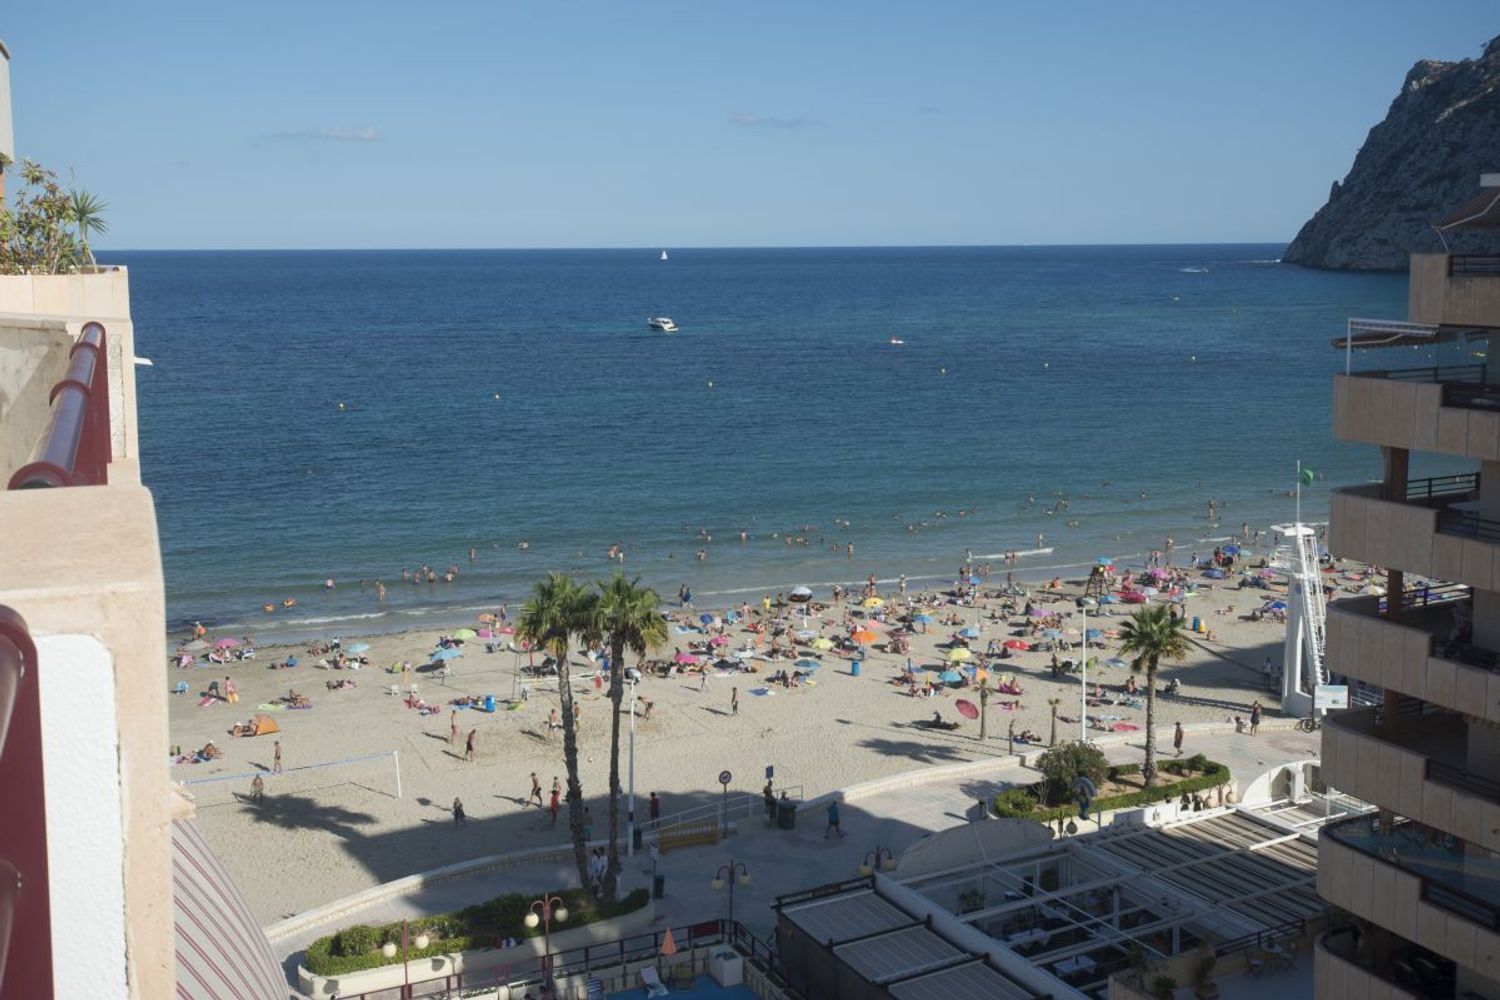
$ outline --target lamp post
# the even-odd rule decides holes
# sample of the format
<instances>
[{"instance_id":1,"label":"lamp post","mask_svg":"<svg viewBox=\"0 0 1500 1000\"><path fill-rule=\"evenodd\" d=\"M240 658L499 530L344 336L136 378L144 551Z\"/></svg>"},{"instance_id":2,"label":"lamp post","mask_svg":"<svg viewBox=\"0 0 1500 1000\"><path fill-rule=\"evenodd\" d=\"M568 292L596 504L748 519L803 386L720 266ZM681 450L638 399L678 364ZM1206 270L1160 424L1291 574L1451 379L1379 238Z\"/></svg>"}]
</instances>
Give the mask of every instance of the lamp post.
<instances>
[{"instance_id":1,"label":"lamp post","mask_svg":"<svg viewBox=\"0 0 1500 1000\"><path fill-rule=\"evenodd\" d=\"M750 881L748 870L743 863L737 863L732 858L727 865L720 866L710 883L712 891L719 891L724 889L727 880L729 894L728 901L728 920L732 926L734 919L734 891L736 882L742 886L747 886Z\"/></svg>"},{"instance_id":2,"label":"lamp post","mask_svg":"<svg viewBox=\"0 0 1500 1000\"><path fill-rule=\"evenodd\" d=\"M544 931L544 954L542 959L544 980L548 987L552 987L552 964L550 950L550 924L553 918L564 923L569 915L561 896L545 896L532 902L524 919L525 926L534 929L541 923Z\"/></svg>"},{"instance_id":3,"label":"lamp post","mask_svg":"<svg viewBox=\"0 0 1500 1000\"><path fill-rule=\"evenodd\" d=\"M860 876L865 877L872 875L876 868L886 871L895 870L896 862L893 853L890 849L877 846L874 851L868 852L863 857L858 869Z\"/></svg>"},{"instance_id":4,"label":"lamp post","mask_svg":"<svg viewBox=\"0 0 1500 1000\"><path fill-rule=\"evenodd\" d=\"M636 705L636 678L627 673L630 683L630 709L628 759L627 828L627 857L634 857L635 824L634 811L634 757Z\"/></svg>"},{"instance_id":5,"label":"lamp post","mask_svg":"<svg viewBox=\"0 0 1500 1000\"><path fill-rule=\"evenodd\" d=\"M410 934L410 929L408 920L402 920L402 941L400 948L403 960L403 977L402 1000L410 1000L409 951L413 946L419 951L426 949L431 941L426 931L419 931L413 940ZM394 958L398 949L394 942L388 941L382 945L381 952L387 958Z\"/></svg>"},{"instance_id":6,"label":"lamp post","mask_svg":"<svg viewBox=\"0 0 1500 1000\"><path fill-rule=\"evenodd\" d=\"M1083 624L1082 633L1083 637L1082 654L1081 679L1082 688L1081 701L1080 742L1087 742L1088 723L1087 718L1087 671L1088 649L1088 611L1092 608L1098 608L1098 602L1090 597L1079 598L1078 604L1083 616Z\"/></svg>"}]
</instances>

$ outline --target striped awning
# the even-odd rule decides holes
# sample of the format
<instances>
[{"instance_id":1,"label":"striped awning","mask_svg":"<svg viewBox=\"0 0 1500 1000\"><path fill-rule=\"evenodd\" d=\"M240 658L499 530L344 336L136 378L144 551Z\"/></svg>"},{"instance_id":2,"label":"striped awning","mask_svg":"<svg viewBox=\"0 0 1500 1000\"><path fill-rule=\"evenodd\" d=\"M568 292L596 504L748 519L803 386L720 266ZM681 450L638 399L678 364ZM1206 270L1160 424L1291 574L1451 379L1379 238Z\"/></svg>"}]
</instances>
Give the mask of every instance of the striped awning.
<instances>
[{"instance_id":1,"label":"striped awning","mask_svg":"<svg viewBox=\"0 0 1500 1000\"><path fill-rule=\"evenodd\" d=\"M279 1000L289 995L288 984L266 937L233 881L190 820L173 822L173 873L177 1000Z\"/></svg>"},{"instance_id":2,"label":"striped awning","mask_svg":"<svg viewBox=\"0 0 1500 1000\"><path fill-rule=\"evenodd\" d=\"M1458 209L1433 224L1438 231L1465 228L1494 229L1500 228L1500 187L1488 187L1481 190L1480 194L1471 199Z\"/></svg>"}]
</instances>

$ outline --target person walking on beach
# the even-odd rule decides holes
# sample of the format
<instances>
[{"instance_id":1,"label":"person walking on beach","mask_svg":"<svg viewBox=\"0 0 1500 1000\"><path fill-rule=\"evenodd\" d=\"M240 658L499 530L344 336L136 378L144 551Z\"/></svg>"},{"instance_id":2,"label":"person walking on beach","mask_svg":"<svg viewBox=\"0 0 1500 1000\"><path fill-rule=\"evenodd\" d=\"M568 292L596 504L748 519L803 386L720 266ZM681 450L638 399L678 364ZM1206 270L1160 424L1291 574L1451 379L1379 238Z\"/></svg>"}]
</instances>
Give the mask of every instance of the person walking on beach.
<instances>
[{"instance_id":1,"label":"person walking on beach","mask_svg":"<svg viewBox=\"0 0 1500 1000\"><path fill-rule=\"evenodd\" d=\"M257 773L252 779L250 796L251 800L258 803L264 801L264 782L262 776Z\"/></svg>"},{"instance_id":2,"label":"person walking on beach","mask_svg":"<svg viewBox=\"0 0 1500 1000\"><path fill-rule=\"evenodd\" d=\"M555 777L551 793L549 806L551 821L550 828L555 828L557 821L559 811L560 797L560 785Z\"/></svg>"},{"instance_id":3,"label":"person walking on beach","mask_svg":"<svg viewBox=\"0 0 1500 1000\"><path fill-rule=\"evenodd\" d=\"M700 676L699 693L705 693L708 679L708 671L706 665L700 672Z\"/></svg>"},{"instance_id":4,"label":"person walking on beach","mask_svg":"<svg viewBox=\"0 0 1500 1000\"><path fill-rule=\"evenodd\" d=\"M531 790L524 804L529 805L533 799L538 809L544 807L541 785L535 772L530 772Z\"/></svg>"},{"instance_id":5,"label":"person walking on beach","mask_svg":"<svg viewBox=\"0 0 1500 1000\"><path fill-rule=\"evenodd\" d=\"M450 736L449 741L450 745L456 745L458 737L459 729L457 721L456 710L450 711Z\"/></svg>"},{"instance_id":6,"label":"person walking on beach","mask_svg":"<svg viewBox=\"0 0 1500 1000\"><path fill-rule=\"evenodd\" d=\"M1257 700L1253 702L1250 712L1250 734L1253 736L1258 735L1258 727L1260 723L1262 711L1260 703Z\"/></svg>"},{"instance_id":7,"label":"person walking on beach","mask_svg":"<svg viewBox=\"0 0 1500 1000\"><path fill-rule=\"evenodd\" d=\"M273 753L273 763L272 772L278 774L282 774L282 748L279 740L274 742Z\"/></svg>"},{"instance_id":8,"label":"person walking on beach","mask_svg":"<svg viewBox=\"0 0 1500 1000\"><path fill-rule=\"evenodd\" d=\"M731 715L737 716L739 707L738 687L732 687L731 702Z\"/></svg>"},{"instance_id":9,"label":"person walking on beach","mask_svg":"<svg viewBox=\"0 0 1500 1000\"><path fill-rule=\"evenodd\" d=\"M840 816L838 799L830 800L827 810L827 827L825 831L825 839L829 838L831 834L836 833L841 838L846 835L840 825Z\"/></svg>"},{"instance_id":10,"label":"person walking on beach","mask_svg":"<svg viewBox=\"0 0 1500 1000\"><path fill-rule=\"evenodd\" d=\"M475 761L475 743L477 730L471 729L466 740L466 747L464 755L464 759L469 762Z\"/></svg>"},{"instance_id":11,"label":"person walking on beach","mask_svg":"<svg viewBox=\"0 0 1500 1000\"><path fill-rule=\"evenodd\" d=\"M452 811L455 827L459 825L467 822L465 811L461 798L455 797L452 806Z\"/></svg>"},{"instance_id":12,"label":"person walking on beach","mask_svg":"<svg viewBox=\"0 0 1500 1000\"><path fill-rule=\"evenodd\" d=\"M1184 732L1181 721L1178 721L1175 725L1173 744L1176 756L1181 757L1184 736Z\"/></svg>"},{"instance_id":13,"label":"person walking on beach","mask_svg":"<svg viewBox=\"0 0 1500 1000\"><path fill-rule=\"evenodd\" d=\"M226 676L224 684L224 699L230 703L237 703L239 698L236 687L230 677Z\"/></svg>"}]
</instances>

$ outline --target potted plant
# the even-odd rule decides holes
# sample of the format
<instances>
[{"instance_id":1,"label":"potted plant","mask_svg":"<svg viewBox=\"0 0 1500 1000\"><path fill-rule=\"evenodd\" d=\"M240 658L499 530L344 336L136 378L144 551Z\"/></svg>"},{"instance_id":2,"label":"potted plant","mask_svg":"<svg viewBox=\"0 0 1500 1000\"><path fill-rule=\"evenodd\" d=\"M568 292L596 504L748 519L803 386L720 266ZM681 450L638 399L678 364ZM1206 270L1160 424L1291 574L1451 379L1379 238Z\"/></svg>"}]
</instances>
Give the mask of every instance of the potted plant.
<instances>
[{"instance_id":1,"label":"potted plant","mask_svg":"<svg viewBox=\"0 0 1500 1000\"><path fill-rule=\"evenodd\" d=\"M1154 995L1162 1000L1172 1000L1178 985L1177 980L1169 975L1157 975L1151 982L1151 988Z\"/></svg>"},{"instance_id":2,"label":"potted plant","mask_svg":"<svg viewBox=\"0 0 1500 1000\"><path fill-rule=\"evenodd\" d=\"M1192 969L1193 982L1195 987L1195 996L1201 1000L1215 1000L1219 995L1217 986L1212 977L1212 973L1217 961L1215 953L1210 947L1205 946L1200 948Z\"/></svg>"}]
</instances>

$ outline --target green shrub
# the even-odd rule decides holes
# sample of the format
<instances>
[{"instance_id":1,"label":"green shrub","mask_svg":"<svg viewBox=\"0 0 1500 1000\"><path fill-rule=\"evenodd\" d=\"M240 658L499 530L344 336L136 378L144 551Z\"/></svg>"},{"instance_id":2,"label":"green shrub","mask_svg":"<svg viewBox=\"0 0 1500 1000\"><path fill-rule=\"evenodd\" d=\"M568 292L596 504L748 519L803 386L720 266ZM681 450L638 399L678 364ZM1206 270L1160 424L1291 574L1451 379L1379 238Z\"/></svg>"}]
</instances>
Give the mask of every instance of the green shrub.
<instances>
[{"instance_id":1,"label":"green shrub","mask_svg":"<svg viewBox=\"0 0 1500 1000\"><path fill-rule=\"evenodd\" d=\"M1061 744L1043 753L1038 761L1038 768L1046 778L1044 799L1049 803L1061 802L1074 794L1074 786L1079 776L1087 776L1096 786L1103 782L1108 766L1103 752L1097 747L1079 742Z\"/></svg>"},{"instance_id":2,"label":"green shrub","mask_svg":"<svg viewBox=\"0 0 1500 1000\"><path fill-rule=\"evenodd\" d=\"M1198 753L1187 759L1186 763L1189 769L1200 772L1205 771L1209 763L1203 753Z\"/></svg>"},{"instance_id":3,"label":"green shrub","mask_svg":"<svg viewBox=\"0 0 1500 1000\"><path fill-rule=\"evenodd\" d=\"M497 939L508 937L522 938L542 935L543 927L527 928L523 920L535 895L511 893L450 913L434 915L409 922L410 936L425 930L433 939L425 949L411 948L407 955L412 960L456 952L491 947ZM396 922L380 926L355 925L314 941L308 948L303 965L315 975L341 975L403 961L399 953L395 959L386 959L379 946L388 941L401 945L402 923ZM612 904L598 904L582 889L569 889L547 894L561 896L569 914L562 930L624 915L644 907L651 900L648 890L638 888Z\"/></svg>"},{"instance_id":4,"label":"green shrub","mask_svg":"<svg viewBox=\"0 0 1500 1000\"><path fill-rule=\"evenodd\" d=\"M1025 788L1012 788L1001 792L994 798L993 809L997 816L1004 818L1025 818L1030 816L1037 807L1038 800L1032 792Z\"/></svg>"},{"instance_id":5,"label":"green shrub","mask_svg":"<svg viewBox=\"0 0 1500 1000\"><path fill-rule=\"evenodd\" d=\"M1107 778L1111 781L1117 781L1120 777L1139 774L1141 771L1141 764L1128 763L1127 764L1111 765L1107 770Z\"/></svg>"},{"instance_id":6,"label":"green shrub","mask_svg":"<svg viewBox=\"0 0 1500 1000\"><path fill-rule=\"evenodd\" d=\"M1207 773L1177 781L1169 785L1158 785L1127 794L1104 797L1094 800L1089 807L1091 815L1118 809L1137 808L1178 797L1185 793L1189 794L1213 788L1229 781L1229 770L1225 765L1206 760ZM1025 817L1045 823L1054 822L1061 818L1070 818L1077 815L1076 803L1038 810Z\"/></svg>"}]
</instances>

